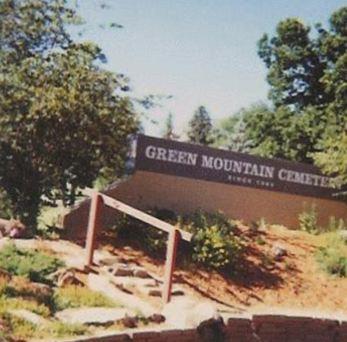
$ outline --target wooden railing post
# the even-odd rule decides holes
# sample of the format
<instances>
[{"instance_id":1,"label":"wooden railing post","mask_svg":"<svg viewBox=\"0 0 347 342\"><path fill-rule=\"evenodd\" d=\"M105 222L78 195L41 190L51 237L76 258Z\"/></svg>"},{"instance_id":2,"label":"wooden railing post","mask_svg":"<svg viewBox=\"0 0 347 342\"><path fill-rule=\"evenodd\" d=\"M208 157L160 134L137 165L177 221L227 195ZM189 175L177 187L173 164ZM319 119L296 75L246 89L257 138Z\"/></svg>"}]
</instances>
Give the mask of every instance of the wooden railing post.
<instances>
[{"instance_id":1,"label":"wooden railing post","mask_svg":"<svg viewBox=\"0 0 347 342\"><path fill-rule=\"evenodd\" d=\"M175 266L176 256L178 245L180 238L180 233L178 229L173 229L169 234L168 239L166 259L165 267L165 271L163 287L162 297L164 304L168 303L170 301L171 297L172 282L173 274Z\"/></svg>"},{"instance_id":2,"label":"wooden railing post","mask_svg":"<svg viewBox=\"0 0 347 342\"><path fill-rule=\"evenodd\" d=\"M100 222L101 211L103 203L102 196L96 192L94 192L91 197L91 202L90 206L88 226L86 244L85 248L86 252L86 256L85 265L88 266L92 265L93 261L93 257L95 245L96 233L99 227L98 226Z\"/></svg>"}]
</instances>

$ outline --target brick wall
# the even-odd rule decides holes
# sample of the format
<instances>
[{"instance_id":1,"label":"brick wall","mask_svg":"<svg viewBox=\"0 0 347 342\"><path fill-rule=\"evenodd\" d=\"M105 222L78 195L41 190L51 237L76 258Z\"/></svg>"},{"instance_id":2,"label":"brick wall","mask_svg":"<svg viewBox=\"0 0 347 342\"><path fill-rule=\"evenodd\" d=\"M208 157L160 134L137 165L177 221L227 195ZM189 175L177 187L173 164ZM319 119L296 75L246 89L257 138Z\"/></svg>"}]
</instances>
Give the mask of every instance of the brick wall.
<instances>
[{"instance_id":1,"label":"brick wall","mask_svg":"<svg viewBox=\"0 0 347 342\"><path fill-rule=\"evenodd\" d=\"M335 320L321 319L305 317L300 317L265 315L255 315L251 319L243 318L230 318L225 324L225 337L224 341L231 342L347 342L347 321L343 322ZM205 339L201 337L196 329L177 330L168 330L148 332L138 332L101 337L75 340L74 342L118 342L122 341L151 342L197 342L201 341L218 342L216 339Z\"/></svg>"}]
</instances>

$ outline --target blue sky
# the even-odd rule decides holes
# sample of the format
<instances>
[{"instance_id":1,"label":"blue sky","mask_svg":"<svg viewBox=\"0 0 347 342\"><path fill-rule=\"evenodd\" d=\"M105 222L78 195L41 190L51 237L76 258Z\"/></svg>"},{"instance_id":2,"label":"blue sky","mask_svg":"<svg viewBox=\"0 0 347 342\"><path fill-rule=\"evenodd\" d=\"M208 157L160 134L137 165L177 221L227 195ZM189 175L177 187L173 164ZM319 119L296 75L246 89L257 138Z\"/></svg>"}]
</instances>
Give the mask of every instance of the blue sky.
<instances>
[{"instance_id":1,"label":"blue sky","mask_svg":"<svg viewBox=\"0 0 347 342\"><path fill-rule=\"evenodd\" d=\"M346 4L345 0L182 0L79 0L79 11L87 22L83 39L93 40L101 46L108 59L107 68L113 71L126 74L130 79L131 86L136 96L142 96L148 94L160 94L173 95L173 98L163 103L163 107L151 112L150 116L158 121L158 126L145 121L146 134L160 135L168 112L173 112L175 127L178 132L183 132L194 110L200 105L205 105L216 122L221 118L231 115L241 108L261 100L266 101L268 89L266 81L266 71L256 52L256 43L265 31L271 34L279 20L289 17L300 17L305 23L313 25L317 21L327 25L327 20L333 11ZM125 27L121 29L102 29L98 25L111 23L115 22ZM103 9L99 5L103 2L110 6Z\"/></svg>"}]
</instances>

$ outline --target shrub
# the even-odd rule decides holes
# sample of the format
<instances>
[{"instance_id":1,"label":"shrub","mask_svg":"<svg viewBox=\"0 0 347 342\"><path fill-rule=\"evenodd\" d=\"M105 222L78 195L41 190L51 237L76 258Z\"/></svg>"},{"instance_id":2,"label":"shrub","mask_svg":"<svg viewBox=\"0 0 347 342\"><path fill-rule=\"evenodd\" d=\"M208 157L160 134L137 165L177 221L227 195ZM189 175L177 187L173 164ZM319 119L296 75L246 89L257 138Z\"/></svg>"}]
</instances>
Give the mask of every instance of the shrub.
<instances>
[{"instance_id":1,"label":"shrub","mask_svg":"<svg viewBox=\"0 0 347 342\"><path fill-rule=\"evenodd\" d=\"M193 239L193 254L192 256L193 260L210 268L217 269L221 269L231 264L237 257L241 249L240 245L236 239L223 233L218 226L215 225L209 226L204 229L198 230Z\"/></svg>"},{"instance_id":2,"label":"shrub","mask_svg":"<svg viewBox=\"0 0 347 342\"><path fill-rule=\"evenodd\" d=\"M220 212L210 213L198 209L197 211L180 219L180 227L185 230L187 230L193 234L192 247L191 256L192 260L202 264L209 268L216 269L222 269L234 265L242 250L240 240L235 234L236 225L229 219Z\"/></svg>"},{"instance_id":3,"label":"shrub","mask_svg":"<svg viewBox=\"0 0 347 342\"><path fill-rule=\"evenodd\" d=\"M316 254L316 258L318 262L325 271L332 275L335 275L339 277L347 277L347 249L343 241L342 241L336 236L335 236L329 240L327 246L319 248Z\"/></svg>"},{"instance_id":4,"label":"shrub","mask_svg":"<svg viewBox=\"0 0 347 342\"><path fill-rule=\"evenodd\" d=\"M44 282L48 282L46 277L51 273L55 271L60 267L64 266L63 262L56 258L39 251L33 250L29 250L17 248L14 244L10 243L3 247L0 251L0 267L15 275L25 276L26 277L33 281Z\"/></svg>"},{"instance_id":5,"label":"shrub","mask_svg":"<svg viewBox=\"0 0 347 342\"><path fill-rule=\"evenodd\" d=\"M309 233L316 233L318 229L317 224L317 212L316 208L313 204L308 210L304 210L303 212L299 214L299 225L300 229Z\"/></svg>"},{"instance_id":6,"label":"shrub","mask_svg":"<svg viewBox=\"0 0 347 342\"><path fill-rule=\"evenodd\" d=\"M93 291L86 287L70 285L65 287L56 289L53 297L54 305L54 310L62 310L68 308L91 307L115 307L119 306L119 305L107 297L102 294L98 292Z\"/></svg>"}]
</instances>

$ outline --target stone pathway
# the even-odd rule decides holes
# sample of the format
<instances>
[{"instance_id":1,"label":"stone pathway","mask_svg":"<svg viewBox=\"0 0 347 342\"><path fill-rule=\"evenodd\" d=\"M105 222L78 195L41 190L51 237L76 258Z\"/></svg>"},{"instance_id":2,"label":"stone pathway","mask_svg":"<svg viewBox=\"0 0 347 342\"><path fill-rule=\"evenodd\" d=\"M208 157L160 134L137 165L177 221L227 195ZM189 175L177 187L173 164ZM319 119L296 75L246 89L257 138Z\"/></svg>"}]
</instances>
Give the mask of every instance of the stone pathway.
<instances>
[{"instance_id":1,"label":"stone pathway","mask_svg":"<svg viewBox=\"0 0 347 342\"><path fill-rule=\"evenodd\" d=\"M94 308L82 308L66 309L57 313L55 316L57 318L61 321L68 323L91 324L105 324L114 322L119 321L125 317L132 317L137 316L135 312L128 309L120 308L100 308L96 307Z\"/></svg>"}]
</instances>

